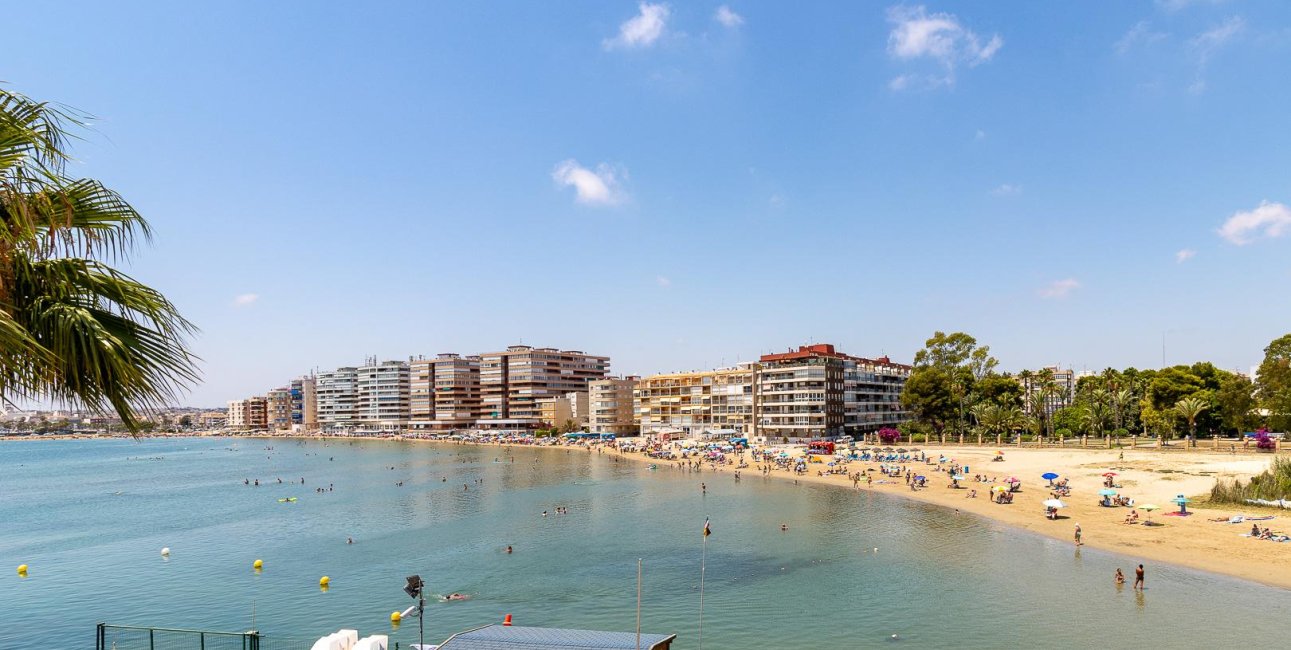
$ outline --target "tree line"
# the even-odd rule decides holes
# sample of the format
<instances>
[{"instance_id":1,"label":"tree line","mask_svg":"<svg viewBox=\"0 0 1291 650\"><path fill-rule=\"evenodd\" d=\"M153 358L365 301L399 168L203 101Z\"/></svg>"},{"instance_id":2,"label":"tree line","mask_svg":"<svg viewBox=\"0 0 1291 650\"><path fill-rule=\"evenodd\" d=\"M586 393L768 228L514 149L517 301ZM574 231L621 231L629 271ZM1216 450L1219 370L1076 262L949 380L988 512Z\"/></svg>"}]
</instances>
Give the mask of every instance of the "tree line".
<instances>
[{"instance_id":1,"label":"tree line","mask_svg":"<svg viewBox=\"0 0 1291 650\"><path fill-rule=\"evenodd\" d=\"M1073 387L1059 381L1052 369L1024 370L1015 374L997 371L998 361L971 334L936 332L914 356L913 370L901 393L901 405L915 417L901 428L910 436L975 435L1011 437L1018 434L1053 438L1143 435L1160 437L1233 435L1263 427L1282 432L1291 428L1291 333L1269 343L1255 380L1202 362L1159 369L1111 368L1077 378Z\"/></svg>"}]
</instances>

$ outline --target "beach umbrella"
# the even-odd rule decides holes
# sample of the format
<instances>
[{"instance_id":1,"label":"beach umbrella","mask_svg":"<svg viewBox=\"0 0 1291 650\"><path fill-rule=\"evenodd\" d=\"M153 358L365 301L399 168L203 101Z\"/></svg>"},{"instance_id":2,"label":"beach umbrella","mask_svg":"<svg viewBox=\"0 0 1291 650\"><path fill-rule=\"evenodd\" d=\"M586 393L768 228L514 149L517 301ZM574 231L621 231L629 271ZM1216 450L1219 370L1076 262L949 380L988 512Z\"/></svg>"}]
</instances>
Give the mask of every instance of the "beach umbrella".
<instances>
[{"instance_id":1,"label":"beach umbrella","mask_svg":"<svg viewBox=\"0 0 1291 650\"><path fill-rule=\"evenodd\" d=\"M1056 508L1064 508L1066 504L1058 499L1050 499L1043 501L1043 505L1047 507Z\"/></svg>"},{"instance_id":2,"label":"beach umbrella","mask_svg":"<svg viewBox=\"0 0 1291 650\"><path fill-rule=\"evenodd\" d=\"M1109 472L1103 473L1102 476L1107 477L1113 477L1119 475L1115 472Z\"/></svg>"},{"instance_id":3,"label":"beach umbrella","mask_svg":"<svg viewBox=\"0 0 1291 650\"><path fill-rule=\"evenodd\" d=\"M1047 480L1052 484L1053 479L1058 478L1058 474L1051 472L1046 472L1041 477Z\"/></svg>"},{"instance_id":4,"label":"beach umbrella","mask_svg":"<svg viewBox=\"0 0 1291 650\"><path fill-rule=\"evenodd\" d=\"M922 451L918 448L912 448L911 447L910 452L919 452Z\"/></svg>"},{"instance_id":5,"label":"beach umbrella","mask_svg":"<svg viewBox=\"0 0 1291 650\"><path fill-rule=\"evenodd\" d=\"M1190 503L1191 500L1181 495L1172 499L1172 503L1179 504Z\"/></svg>"},{"instance_id":6,"label":"beach umbrella","mask_svg":"<svg viewBox=\"0 0 1291 650\"><path fill-rule=\"evenodd\" d=\"M1101 489L1098 494L1101 496L1113 496L1117 495L1117 491L1113 489Z\"/></svg>"},{"instance_id":7,"label":"beach umbrella","mask_svg":"<svg viewBox=\"0 0 1291 650\"><path fill-rule=\"evenodd\" d=\"M1018 483L1021 481L1015 477L1010 477L1004 481L1007 483Z\"/></svg>"},{"instance_id":8,"label":"beach umbrella","mask_svg":"<svg viewBox=\"0 0 1291 650\"><path fill-rule=\"evenodd\" d=\"M1007 488L1001 485L996 485L991 488L991 491L996 492L1002 492L1007 490Z\"/></svg>"},{"instance_id":9,"label":"beach umbrella","mask_svg":"<svg viewBox=\"0 0 1291 650\"><path fill-rule=\"evenodd\" d=\"M952 481L957 481L964 480L966 477L962 475L952 475L951 477Z\"/></svg>"},{"instance_id":10,"label":"beach umbrella","mask_svg":"<svg viewBox=\"0 0 1291 650\"><path fill-rule=\"evenodd\" d=\"M907 453L908 451L907 449L903 448L899 448L895 450L899 453Z\"/></svg>"},{"instance_id":11,"label":"beach umbrella","mask_svg":"<svg viewBox=\"0 0 1291 650\"><path fill-rule=\"evenodd\" d=\"M1192 502L1181 494L1176 497L1172 501L1179 506L1179 514L1187 514L1186 504Z\"/></svg>"},{"instance_id":12,"label":"beach umbrella","mask_svg":"<svg viewBox=\"0 0 1291 650\"><path fill-rule=\"evenodd\" d=\"M1149 514L1146 520L1147 524L1151 522L1150 513L1155 510L1159 509L1158 505L1150 504L1146 504L1140 507L1143 510L1149 513Z\"/></svg>"}]
</instances>

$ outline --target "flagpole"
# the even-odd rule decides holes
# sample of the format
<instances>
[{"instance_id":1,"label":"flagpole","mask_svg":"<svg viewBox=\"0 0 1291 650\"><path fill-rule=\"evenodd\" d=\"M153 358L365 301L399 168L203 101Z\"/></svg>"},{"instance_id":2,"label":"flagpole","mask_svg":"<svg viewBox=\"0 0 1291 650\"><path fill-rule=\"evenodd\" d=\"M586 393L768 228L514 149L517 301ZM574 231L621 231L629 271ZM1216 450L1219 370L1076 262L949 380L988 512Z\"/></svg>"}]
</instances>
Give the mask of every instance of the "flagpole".
<instances>
[{"instance_id":1,"label":"flagpole","mask_svg":"<svg viewBox=\"0 0 1291 650\"><path fill-rule=\"evenodd\" d=\"M642 559L638 558L637 600L636 623L636 649L640 650L641 646L640 636L641 624L641 612L642 574Z\"/></svg>"},{"instance_id":2,"label":"flagpole","mask_svg":"<svg viewBox=\"0 0 1291 650\"><path fill-rule=\"evenodd\" d=\"M701 581L700 586L699 615L698 648L702 650L702 631L703 609L704 583L706 560L706 543L708 535L704 533L703 538L701 556Z\"/></svg>"}]
</instances>

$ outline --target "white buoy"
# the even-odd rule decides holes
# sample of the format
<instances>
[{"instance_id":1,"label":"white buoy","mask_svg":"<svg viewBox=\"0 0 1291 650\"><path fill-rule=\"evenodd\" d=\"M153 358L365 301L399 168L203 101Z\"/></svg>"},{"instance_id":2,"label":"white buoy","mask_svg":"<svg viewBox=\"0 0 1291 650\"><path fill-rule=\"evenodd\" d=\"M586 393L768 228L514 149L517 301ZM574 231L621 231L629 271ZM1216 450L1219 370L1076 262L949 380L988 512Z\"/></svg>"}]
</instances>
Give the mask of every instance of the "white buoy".
<instances>
[{"instance_id":1,"label":"white buoy","mask_svg":"<svg viewBox=\"0 0 1291 650\"><path fill-rule=\"evenodd\" d=\"M161 554L163 557L167 557L170 555L170 551L169 547L163 547L161 550Z\"/></svg>"}]
</instances>

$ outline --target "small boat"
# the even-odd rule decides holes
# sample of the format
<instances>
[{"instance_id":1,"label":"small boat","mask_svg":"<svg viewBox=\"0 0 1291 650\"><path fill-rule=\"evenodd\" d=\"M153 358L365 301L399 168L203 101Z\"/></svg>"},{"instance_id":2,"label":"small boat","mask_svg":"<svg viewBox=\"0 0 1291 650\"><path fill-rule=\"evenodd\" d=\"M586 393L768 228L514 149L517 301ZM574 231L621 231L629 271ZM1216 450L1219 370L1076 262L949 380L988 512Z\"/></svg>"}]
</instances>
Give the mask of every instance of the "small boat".
<instances>
[{"instance_id":1,"label":"small boat","mask_svg":"<svg viewBox=\"0 0 1291 650\"><path fill-rule=\"evenodd\" d=\"M287 497L285 498L280 498L279 497L278 502L283 503L291 502L295 502L297 501L297 497Z\"/></svg>"}]
</instances>

